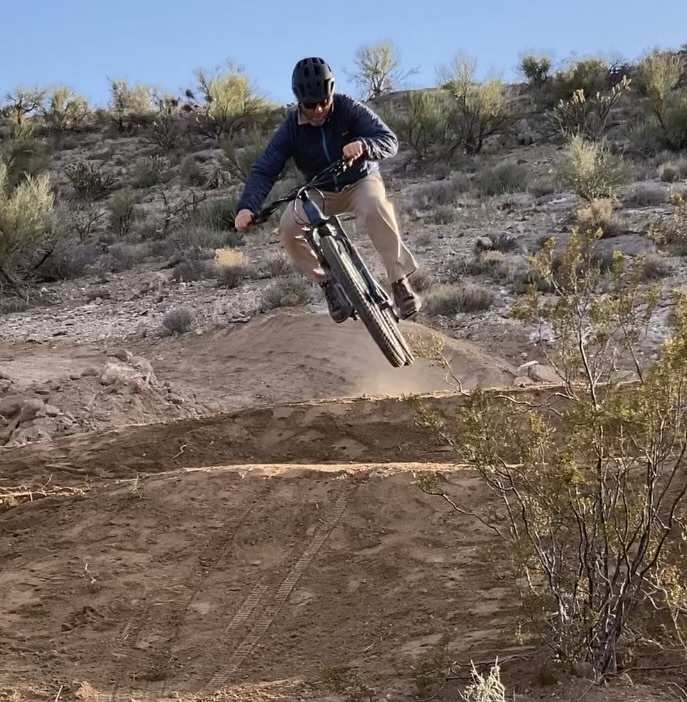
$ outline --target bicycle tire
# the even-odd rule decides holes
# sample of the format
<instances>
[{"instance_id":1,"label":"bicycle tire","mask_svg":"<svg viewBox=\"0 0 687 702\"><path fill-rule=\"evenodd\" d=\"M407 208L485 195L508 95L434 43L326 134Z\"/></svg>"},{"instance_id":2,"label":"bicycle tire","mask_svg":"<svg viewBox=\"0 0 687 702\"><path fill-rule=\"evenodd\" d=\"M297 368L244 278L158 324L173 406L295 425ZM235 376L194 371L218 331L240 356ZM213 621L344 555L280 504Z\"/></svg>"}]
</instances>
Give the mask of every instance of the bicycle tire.
<instances>
[{"instance_id":1,"label":"bicycle tire","mask_svg":"<svg viewBox=\"0 0 687 702\"><path fill-rule=\"evenodd\" d=\"M396 318L391 309L386 309L381 312L386 318L388 323L395 331L399 343L403 349L407 359L406 365L411 365L415 359L412 351L408 343L400 329Z\"/></svg>"},{"instance_id":2,"label":"bicycle tire","mask_svg":"<svg viewBox=\"0 0 687 702\"><path fill-rule=\"evenodd\" d=\"M357 313L373 340L392 366L397 367L408 365L413 360L408 358L404 342L396 325L392 323L366 294L366 287L361 276L347 252L342 250L335 238L330 235L321 237L320 242L322 253L338 282L347 294Z\"/></svg>"}]
</instances>

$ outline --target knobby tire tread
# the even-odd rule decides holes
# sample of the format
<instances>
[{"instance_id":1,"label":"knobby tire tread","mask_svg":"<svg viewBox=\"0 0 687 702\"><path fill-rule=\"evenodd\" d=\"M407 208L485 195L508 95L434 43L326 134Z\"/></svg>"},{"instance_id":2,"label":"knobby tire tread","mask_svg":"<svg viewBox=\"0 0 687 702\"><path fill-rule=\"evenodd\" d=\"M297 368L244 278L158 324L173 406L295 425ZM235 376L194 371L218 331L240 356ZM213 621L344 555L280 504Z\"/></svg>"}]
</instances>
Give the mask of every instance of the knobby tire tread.
<instances>
[{"instance_id":1,"label":"knobby tire tread","mask_svg":"<svg viewBox=\"0 0 687 702\"><path fill-rule=\"evenodd\" d=\"M367 297L364 284L348 253L341 250L334 237L330 236L322 236L320 243L322 252L338 282L349 297L358 315L375 342L392 366L401 367L413 359L406 351L406 346L403 340L399 339L400 333L395 324L390 321Z\"/></svg>"}]
</instances>

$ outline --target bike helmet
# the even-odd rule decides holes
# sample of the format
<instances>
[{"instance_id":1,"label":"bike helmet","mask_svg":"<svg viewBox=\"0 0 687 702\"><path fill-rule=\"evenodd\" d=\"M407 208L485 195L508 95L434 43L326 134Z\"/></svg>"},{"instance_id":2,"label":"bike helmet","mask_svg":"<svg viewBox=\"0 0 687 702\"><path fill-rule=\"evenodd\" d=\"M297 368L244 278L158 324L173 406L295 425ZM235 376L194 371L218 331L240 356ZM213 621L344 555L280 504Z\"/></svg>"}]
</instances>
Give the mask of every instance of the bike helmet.
<instances>
[{"instance_id":1,"label":"bike helmet","mask_svg":"<svg viewBox=\"0 0 687 702\"><path fill-rule=\"evenodd\" d=\"M316 103L326 100L332 95L334 87L334 80L332 72L329 66L323 59L316 57L309 57L299 61L294 68L292 76L292 90L298 101L302 103Z\"/></svg>"}]
</instances>

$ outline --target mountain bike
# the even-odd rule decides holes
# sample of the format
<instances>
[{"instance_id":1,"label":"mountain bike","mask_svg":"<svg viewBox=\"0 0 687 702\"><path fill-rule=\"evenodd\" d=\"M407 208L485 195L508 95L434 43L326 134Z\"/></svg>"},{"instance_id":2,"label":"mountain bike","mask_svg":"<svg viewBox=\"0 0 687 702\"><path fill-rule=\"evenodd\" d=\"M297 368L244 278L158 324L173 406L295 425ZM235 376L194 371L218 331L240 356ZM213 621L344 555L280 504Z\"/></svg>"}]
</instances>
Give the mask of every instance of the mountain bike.
<instances>
[{"instance_id":1,"label":"mountain bike","mask_svg":"<svg viewBox=\"0 0 687 702\"><path fill-rule=\"evenodd\" d=\"M360 319L376 344L393 367L410 366L414 361L414 356L399 328L399 317L389 296L372 274L345 230L338 215L325 216L322 210L309 194L310 189L319 192L316 185L324 183L327 178L342 174L348 166L346 160L341 158L304 183L294 188L285 195L272 201L253 217L252 224L264 223L282 204L292 203L298 221L298 214L295 209L300 200L308 222L303 222L305 238L318 258L319 262L341 303L353 310L349 318L355 320Z\"/></svg>"}]
</instances>

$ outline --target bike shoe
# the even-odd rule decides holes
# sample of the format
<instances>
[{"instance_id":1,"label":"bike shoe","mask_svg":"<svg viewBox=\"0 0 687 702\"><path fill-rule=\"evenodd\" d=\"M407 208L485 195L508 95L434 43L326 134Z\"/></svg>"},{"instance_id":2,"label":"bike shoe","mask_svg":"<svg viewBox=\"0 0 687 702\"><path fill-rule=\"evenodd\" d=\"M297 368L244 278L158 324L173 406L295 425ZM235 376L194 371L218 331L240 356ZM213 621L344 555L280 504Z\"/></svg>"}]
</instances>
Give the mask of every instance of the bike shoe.
<instances>
[{"instance_id":1,"label":"bike shoe","mask_svg":"<svg viewBox=\"0 0 687 702\"><path fill-rule=\"evenodd\" d=\"M320 284L323 290L331 318L337 323L341 323L345 321L352 315L353 311L352 307L347 303L342 303L334 287L328 282Z\"/></svg>"},{"instance_id":2,"label":"bike shoe","mask_svg":"<svg viewBox=\"0 0 687 702\"><path fill-rule=\"evenodd\" d=\"M400 319L407 319L416 315L419 311L422 305L421 299L412 289L406 277L394 282L391 286L395 305L399 313Z\"/></svg>"}]
</instances>

